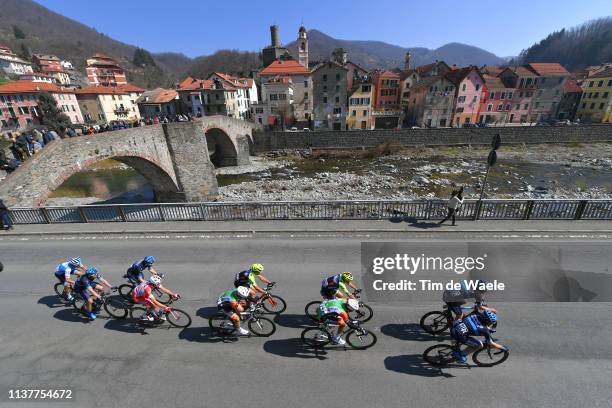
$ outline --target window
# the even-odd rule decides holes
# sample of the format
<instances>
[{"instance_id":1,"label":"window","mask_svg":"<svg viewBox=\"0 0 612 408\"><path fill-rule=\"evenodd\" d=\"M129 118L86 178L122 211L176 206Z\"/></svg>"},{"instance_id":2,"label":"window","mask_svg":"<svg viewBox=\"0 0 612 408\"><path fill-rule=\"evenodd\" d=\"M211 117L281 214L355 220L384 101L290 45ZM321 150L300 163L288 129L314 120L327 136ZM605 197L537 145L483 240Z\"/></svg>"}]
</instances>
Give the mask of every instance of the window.
<instances>
[{"instance_id":1,"label":"window","mask_svg":"<svg viewBox=\"0 0 612 408\"><path fill-rule=\"evenodd\" d=\"M333 114L341 114L342 112L342 108L340 107L335 107L333 110Z\"/></svg>"},{"instance_id":2,"label":"window","mask_svg":"<svg viewBox=\"0 0 612 408\"><path fill-rule=\"evenodd\" d=\"M535 102L535 105L534 106L536 109L539 108L540 103L539 102Z\"/></svg>"},{"instance_id":3,"label":"window","mask_svg":"<svg viewBox=\"0 0 612 408\"><path fill-rule=\"evenodd\" d=\"M595 103L591 103L590 108L590 109L594 109L595 107Z\"/></svg>"},{"instance_id":4,"label":"window","mask_svg":"<svg viewBox=\"0 0 612 408\"><path fill-rule=\"evenodd\" d=\"M605 105L605 103L600 103L599 108L599 109L603 109Z\"/></svg>"},{"instance_id":5,"label":"window","mask_svg":"<svg viewBox=\"0 0 612 408\"><path fill-rule=\"evenodd\" d=\"M458 102L460 103L464 103L466 98L465 96L461 96L458 98Z\"/></svg>"},{"instance_id":6,"label":"window","mask_svg":"<svg viewBox=\"0 0 612 408\"><path fill-rule=\"evenodd\" d=\"M606 92L603 94L603 98L607 99L609 95L609 92Z\"/></svg>"},{"instance_id":7,"label":"window","mask_svg":"<svg viewBox=\"0 0 612 408\"><path fill-rule=\"evenodd\" d=\"M466 91L467 87L468 86L464 83L462 87L462 91Z\"/></svg>"},{"instance_id":8,"label":"window","mask_svg":"<svg viewBox=\"0 0 612 408\"><path fill-rule=\"evenodd\" d=\"M502 99L505 99L506 95L505 92L502 92L500 98L500 99L504 100Z\"/></svg>"},{"instance_id":9,"label":"window","mask_svg":"<svg viewBox=\"0 0 612 408\"><path fill-rule=\"evenodd\" d=\"M503 111L503 105L501 104L500 103L497 107L497 111Z\"/></svg>"},{"instance_id":10,"label":"window","mask_svg":"<svg viewBox=\"0 0 612 408\"><path fill-rule=\"evenodd\" d=\"M541 84L544 84L546 79L544 76L542 79L541 77Z\"/></svg>"},{"instance_id":11,"label":"window","mask_svg":"<svg viewBox=\"0 0 612 408\"><path fill-rule=\"evenodd\" d=\"M518 104L515 106L515 110L520 110L520 104Z\"/></svg>"},{"instance_id":12,"label":"window","mask_svg":"<svg viewBox=\"0 0 612 408\"><path fill-rule=\"evenodd\" d=\"M508 103L506 106L506 111L510 111L511 107L510 103L509 105Z\"/></svg>"},{"instance_id":13,"label":"window","mask_svg":"<svg viewBox=\"0 0 612 408\"><path fill-rule=\"evenodd\" d=\"M323 98L323 103L327 103L327 98L325 95Z\"/></svg>"},{"instance_id":14,"label":"window","mask_svg":"<svg viewBox=\"0 0 612 408\"><path fill-rule=\"evenodd\" d=\"M605 81L601 80L598 82L598 87L602 87L604 82Z\"/></svg>"},{"instance_id":15,"label":"window","mask_svg":"<svg viewBox=\"0 0 612 408\"><path fill-rule=\"evenodd\" d=\"M513 95L513 92L508 92L507 98L510 99L512 99Z\"/></svg>"},{"instance_id":16,"label":"window","mask_svg":"<svg viewBox=\"0 0 612 408\"><path fill-rule=\"evenodd\" d=\"M339 92L340 91L340 87L341 86L337 85L335 87L335 92Z\"/></svg>"},{"instance_id":17,"label":"window","mask_svg":"<svg viewBox=\"0 0 612 408\"><path fill-rule=\"evenodd\" d=\"M524 96L523 92L520 92L519 95L520 98L523 98L523 94Z\"/></svg>"},{"instance_id":18,"label":"window","mask_svg":"<svg viewBox=\"0 0 612 408\"><path fill-rule=\"evenodd\" d=\"M480 88L480 84L476 84L475 88L477 92Z\"/></svg>"},{"instance_id":19,"label":"window","mask_svg":"<svg viewBox=\"0 0 612 408\"><path fill-rule=\"evenodd\" d=\"M355 117L353 116L356 116L356 110L352 110L351 115L351 116Z\"/></svg>"},{"instance_id":20,"label":"window","mask_svg":"<svg viewBox=\"0 0 612 408\"><path fill-rule=\"evenodd\" d=\"M590 81L589 83L589 87L593 87L594 85L594 81Z\"/></svg>"},{"instance_id":21,"label":"window","mask_svg":"<svg viewBox=\"0 0 612 408\"><path fill-rule=\"evenodd\" d=\"M523 88L524 86L524 78L521 78L520 81L519 88Z\"/></svg>"},{"instance_id":22,"label":"window","mask_svg":"<svg viewBox=\"0 0 612 408\"><path fill-rule=\"evenodd\" d=\"M340 81L340 74L336 74L336 81Z\"/></svg>"},{"instance_id":23,"label":"window","mask_svg":"<svg viewBox=\"0 0 612 408\"><path fill-rule=\"evenodd\" d=\"M309 97L309 96L308 92L304 92L304 98L306 101Z\"/></svg>"},{"instance_id":24,"label":"window","mask_svg":"<svg viewBox=\"0 0 612 408\"><path fill-rule=\"evenodd\" d=\"M478 97L475 95L474 94L472 101L473 103L477 101Z\"/></svg>"},{"instance_id":25,"label":"window","mask_svg":"<svg viewBox=\"0 0 612 408\"><path fill-rule=\"evenodd\" d=\"M308 78L304 79L304 87L307 88L308 86L308 79L306 79Z\"/></svg>"},{"instance_id":26,"label":"window","mask_svg":"<svg viewBox=\"0 0 612 408\"><path fill-rule=\"evenodd\" d=\"M371 86L369 85L362 85L362 92L370 92L371 90Z\"/></svg>"},{"instance_id":27,"label":"window","mask_svg":"<svg viewBox=\"0 0 612 408\"><path fill-rule=\"evenodd\" d=\"M527 110L529 108L529 104L524 104L524 110Z\"/></svg>"},{"instance_id":28,"label":"window","mask_svg":"<svg viewBox=\"0 0 612 408\"><path fill-rule=\"evenodd\" d=\"M490 92L489 97L489 99L494 99L495 95L495 92Z\"/></svg>"},{"instance_id":29,"label":"window","mask_svg":"<svg viewBox=\"0 0 612 408\"><path fill-rule=\"evenodd\" d=\"M287 99L287 95L283 93L278 95L279 96L279 100L285 100Z\"/></svg>"},{"instance_id":30,"label":"window","mask_svg":"<svg viewBox=\"0 0 612 408\"><path fill-rule=\"evenodd\" d=\"M327 76L325 73L322 77L323 82L326 82L327 80Z\"/></svg>"},{"instance_id":31,"label":"window","mask_svg":"<svg viewBox=\"0 0 612 408\"><path fill-rule=\"evenodd\" d=\"M367 116L367 112L369 112L367 110L363 110L362 112L362 116Z\"/></svg>"},{"instance_id":32,"label":"window","mask_svg":"<svg viewBox=\"0 0 612 408\"><path fill-rule=\"evenodd\" d=\"M582 109L586 108L586 103L582 103Z\"/></svg>"},{"instance_id":33,"label":"window","mask_svg":"<svg viewBox=\"0 0 612 408\"><path fill-rule=\"evenodd\" d=\"M586 97L591 98L592 97L593 93L592 92L588 93L588 96Z\"/></svg>"},{"instance_id":34,"label":"window","mask_svg":"<svg viewBox=\"0 0 612 408\"><path fill-rule=\"evenodd\" d=\"M323 87L323 92L327 92L327 87L325 84Z\"/></svg>"},{"instance_id":35,"label":"window","mask_svg":"<svg viewBox=\"0 0 612 408\"><path fill-rule=\"evenodd\" d=\"M493 106L494 105L490 104L487 106L487 111L491 111Z\"/></svg>"},{"instance_id":36,"label":"window","mask_svg":"<svg viewBox=\"0 0 612 408\"><path fill-rule=\"evenodd\" d=\"M335 102L338 103L340 102L340 97L338 96L335 97Z\"/></svg>"},{"instance_id":37,"label":"window","mask_svg":"<svg viewBox=\"0 0 612 408\"><path fill-rule=\"evenodd\" d=\"M271 94L270 93L269 98L271 101L275 101L278 100L278 95L276 94Z\"/></svg>"},{"instance_id":38,"label":"window","mask_svg":"<svg viewBox=\"0 0 612 408\"><path fill-rule=\"evenodd\" d=\"M599 92L595 92L593 96L593 99L597 99L599 96Z\"/></svg>"}]
</instances>

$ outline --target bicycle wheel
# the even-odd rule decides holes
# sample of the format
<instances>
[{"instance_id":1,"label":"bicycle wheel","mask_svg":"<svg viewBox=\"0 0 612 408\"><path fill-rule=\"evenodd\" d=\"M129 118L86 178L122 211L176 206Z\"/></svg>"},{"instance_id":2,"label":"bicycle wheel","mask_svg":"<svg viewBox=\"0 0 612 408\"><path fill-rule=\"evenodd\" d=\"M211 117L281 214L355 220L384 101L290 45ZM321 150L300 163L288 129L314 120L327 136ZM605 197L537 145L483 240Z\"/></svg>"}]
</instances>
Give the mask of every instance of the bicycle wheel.
<instances>
[{"instance_id":1,"label":"bicycle wheel","mask_svg":"<svg viewBox=\"0 0 612 408\"><path fill-rule=\"evenodd\" d=\"M425 361L434 366L444 366L454 361L454 357L452 356L453 348L449 345L443 344L440 344L429 347L423 354L423 357Z\"/></svg>"},{"instance_id":2,"label":"bicycle wheel","mask_svg":"<svg viewBox=\"0 0 612 408\"><path fill-rule=\"evenodd\" d=\"M58 296L63 298L63 291L64 287L63 283L57 282L54 286L54 290L55 292Z\"/></svg>"},{"instance_id":3,"label":"bicycle wheel","mask_svg":"<svg viewBox=\"0 0 612 408\"><path fill-rule=\"evenodd\" d=\"M346 337L346 341L352 348L363 350L371 347L376 344L377 338L375 334L367 330L357 331L352 330Z\"/></svg>"},{"instance_id":4,"label":"bicycle wheel","mask_svg":"<svg viewBox=\"0 0 612 408\"><path fill-rule=\"evenodd\" d=\"M128 309L124 303L124 302L116 298L108 298L104 304L104 308L107 313L112 317L119 319L123 319L127 317L128 313Z\"/></svg>"},{"instance_id":5,"label":"bicycle wheel","mask_svg":"<svg viewBox=\"0 0 612 408\"><path fill-rule=\"evenodd\" d=\"M325 346L331 342L331 335L326 329L318 328L307 328L301 332L301 339L304 344L312 347L321 348Z\"/></svg>"},{"instance_id":6,"label":"bicycle wheel","mask_svg":"<svg viewBox=\"0 0 612 408\"><path fill-rule=\"evenodd\" d=\"M373 312L372 308L368 305L363 303L360 304L360 309L356 311L351 311L349 312L349 316L352 320L356 320L363 323L369 321L373 316Z\"/></svg>"},{"instance_id":7,"label":"bicycle wheel","mask_svg":"<svg viewBox=\"0 0 612 408\"><path fill-rule=\"evenodd\" d=\"M146 314L146 308L142 307L134 307L130 309L130 316L132 319L139 320Z\"/></svg>"},{"instance_id":8,"label":"bicycle wheel","mask_svg":"<svg viewBox=\"0 0 612 408\"><path fill-rule=\"evenodd\" d=\"M230 333L234 331L234 328L232 322L226 316L222 315L216 315L209 318L209 327L214 331L225 333Z\"/></svg>"},{"instance_id":9,"label":"bicycle wheel","mask_svg":"<svg viewBox=\"0 0 612 408\"><path fill-rule=\"evenodd\" d=\"M438 311L434 311L424 314L420 320L420 327L425 331L430 334L438 334L444 332L449 326L449 321L447 316L445 313Z\"/></svg>"},{"instance_id":10,"label":"bicycle wheel","mask_svg":"<svg viewBox=\"0 0 612 408\"><path fill-rule=\"evenodd\" d=\"M263 309L270 313L275 314L279 314L285 311L287 306L285 300L280 297L275 295L270 295L275 304L273 305L269 299L264 300L263 304Z\"/></svg>"},{"instance_id":11,"label":"bicycle wheel","mask_svg":"<svg viewBox=\"0 0 612 408\"><path fill-rule=\"evenodd\" d=\"M174 309L174 307L171 311L166 314L166 318L169 324L175 327L184 328L191 326L192 321L191 317L186 312L179 309Z\"/></svg>"},{"instance_id":12,"label":"bicycle wheel","mask_svg":"<svg viewBox=\"0 0 612 408\"><path fill-rule=\"evenodd\" d=\"M276 327L275 323L271 320L264 317L257 316L248 321L248 326L251 332L256 335L262 337L267 337L272 335L276 331Z\"/></svg>"},{"instance_id":13,"label":"bicycle wheel","mask_svg":"<svg viewBox=\"0 0 612 408\"><path fill-rule=\"evenodd\" d=\"M133 285L129 284L123 284L118 287L119 294L126 300L131 301L132 299L132 295Z\"/></svg>"},{"instance_id":14,"label":"bicycle wheel","mask_svg":"<svg viewBox=\"0 0 612 408\"><path fill-rule=\"evenodd\" d=\"M319 301L312 301L307 304L305 308L305 313L309 318L313 320L317 320L317 312L319 305L323 302Z\"/></svg>"},{"instance_id":15,"label":"bicycle wheel","mask_svg":"<svg viewBox=\"0 0 612 408\"><path fill-rule=\"evenodd\" d=\"M171 299L171 297L169 294L162 291L158 288L153 288L153 293L155 297L160 303L165 304L169 303Z\"/></svg>"},{"instance_id":16,"label":"bicycle wheel","mask_svg":"<svg viewBox=\"0 0 612 408\"><path fill-rule=\"evenodd\" d=\"M481 367L491 367L503 363L509 356L509 350L503 350L495 348L491 348L490 350L485 347L485 348L479 350L474 353L472 359L475 364Z\"/></svg>"}]
</instances>

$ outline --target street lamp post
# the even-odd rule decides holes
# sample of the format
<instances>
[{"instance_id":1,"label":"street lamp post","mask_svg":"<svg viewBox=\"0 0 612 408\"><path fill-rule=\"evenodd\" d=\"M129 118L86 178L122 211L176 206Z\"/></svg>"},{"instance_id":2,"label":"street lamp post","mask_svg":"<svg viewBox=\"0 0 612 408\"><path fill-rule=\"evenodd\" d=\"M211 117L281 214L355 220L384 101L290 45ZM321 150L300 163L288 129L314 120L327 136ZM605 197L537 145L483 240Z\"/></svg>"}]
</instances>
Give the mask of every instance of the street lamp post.
<instances>
[{"instance_id":1,"label":"street lamp post","mask_svg":"<svg viewBox=\"0 0 612 408\"><path fill-rule=\"evenodd\" d=\"M484 197L486 185L491 166L492 168L496 163L497 159L497 155L496 151L501 145L501 138L500 134L495 134L493 138L491 143L492 149L489 154L487 160L487 168L483 182L481 188L480 195L476 210L474 215L474 219L478 219L481 209L482 205L482 201Z\"/></svg>"}]
</instances>

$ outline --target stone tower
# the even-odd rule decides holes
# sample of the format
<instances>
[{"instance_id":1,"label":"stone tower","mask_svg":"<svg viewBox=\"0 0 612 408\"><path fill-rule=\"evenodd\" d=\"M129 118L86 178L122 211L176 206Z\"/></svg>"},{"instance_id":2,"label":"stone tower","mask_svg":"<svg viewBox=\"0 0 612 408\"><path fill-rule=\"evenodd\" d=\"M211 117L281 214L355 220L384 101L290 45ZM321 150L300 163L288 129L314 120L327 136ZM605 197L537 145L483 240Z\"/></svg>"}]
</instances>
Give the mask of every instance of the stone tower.
<instances>
[{"instance_id":1,"label":"stone tower","mask_svg":"<svg viewBox=\"0 0 612 408\"><path fill-rule=\"evenodd\" d=\"M405 55L405 59L404 70L407 71L411 69L411 62L412 56L410 52L407 52Z\"/></svg>"},{"instance_id":2,"label":"stone tower","mask_svg":"<svg viewBox=\"0 0 612 408\"><path fill-rule=\"evenodd\" d=\"M308 47L307 32L304 26L302 24L299 29L298 38L298 62L304 66L308 68Z\"/></svg>"}]
</instances>

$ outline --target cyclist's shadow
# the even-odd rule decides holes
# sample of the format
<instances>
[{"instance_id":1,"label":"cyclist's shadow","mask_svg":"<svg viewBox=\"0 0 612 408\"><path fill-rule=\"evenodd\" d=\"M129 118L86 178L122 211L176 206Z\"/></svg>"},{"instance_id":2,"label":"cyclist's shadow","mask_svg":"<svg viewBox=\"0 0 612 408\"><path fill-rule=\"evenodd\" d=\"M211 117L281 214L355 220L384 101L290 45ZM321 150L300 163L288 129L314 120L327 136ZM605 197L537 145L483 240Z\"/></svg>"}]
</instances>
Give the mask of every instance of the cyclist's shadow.
<instances>
[{"instance_id":1,"label":"cyclist's shadow","mask_svg":"<svg viewBox=\"0 0 612 408\"><path fill-rule=\"evenodd\" d=\"M455 376L442 370L441 368L432 366L424 360L421 354L413 354L407 355L390 356L384 359L384 364L386 369L395 372L426 377L437 377L454 378Z\"/></svg>"},{"instance_id":2,"label":"cyclist's shadow","mask_svg":"<svg viewBox=\"0 0 612 408\"><path fill-rule=\"evenodd\" d=\"M263 347L266 352L284 357L308 359L316 359L323 360L327 359L327 351L323 348L308 347L302 343L301 339L297 338L291 338L287 339L270 340L264 343Z\"/></svg>"},{"instance_id":3,"label":"cyclist's shadow","mask_svg":"<svg viewBox=\"0 0 612 408\"><path fill-rule=\"evenodd\" d=\"M438 335L432 335L426 332L416 323L408 323L406 324L389 324L383 325L380 329L382 333L388 336L396 338L400 340L413 341L430 341L434 339L441 340L450 339L449 333L442 333Z\"/></svg>"},{"instance_id":4,"label":"cyclist's shadow","mask_svg":"<svg viewBox=\"0 0 612 408\"><path fill-rule=\"evenodd\" d=\"M191 342L210 343L233 343L239 340L240 337L233 335L221 335L216 331L208 327L189 327L182 330L179 334L179 339L186 340Z\"/></svg>"},{"instance_id":5,"label":"cyclist's shadow","mask_svg":"<svg viewBox=\"0 0 612 408\"><path fill-rule=\"evenodd\" d=\"M71 306L67 302L63 302L57 295L50 295L48 296L44 296L39 299L37 303L39 304L43 304L50 308L69 307Z\"/></svg>"}]
</instances>

